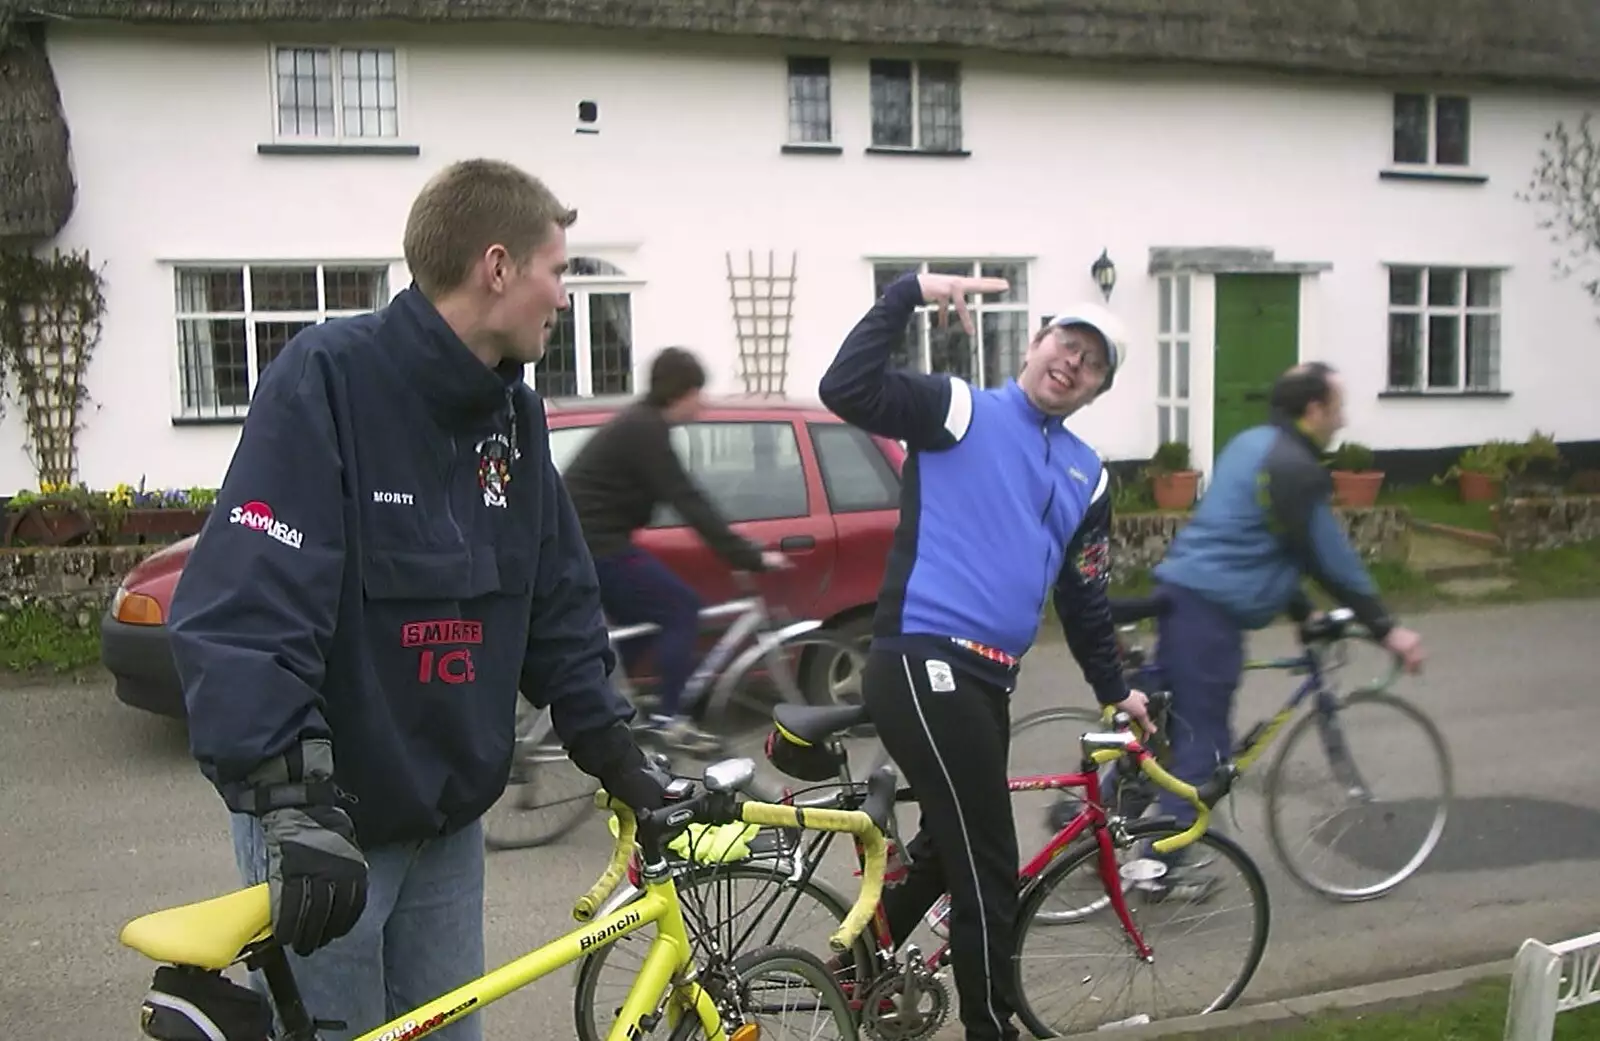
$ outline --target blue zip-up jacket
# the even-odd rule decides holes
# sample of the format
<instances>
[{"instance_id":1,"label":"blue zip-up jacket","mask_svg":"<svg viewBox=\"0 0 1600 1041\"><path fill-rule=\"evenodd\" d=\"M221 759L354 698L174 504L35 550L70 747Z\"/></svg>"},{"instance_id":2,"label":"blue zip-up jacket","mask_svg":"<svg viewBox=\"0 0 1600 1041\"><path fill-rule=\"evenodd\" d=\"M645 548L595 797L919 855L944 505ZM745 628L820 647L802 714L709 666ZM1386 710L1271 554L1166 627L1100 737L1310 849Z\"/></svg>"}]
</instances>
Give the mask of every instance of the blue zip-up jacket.
<instances>
[{"instance_id":1,"label":"blue zip-up jacket","mask_svg":"<svg viewBox=\"0 0 1600 1041\"><path fill-rule=\"evenodd\" d=\"M1351 546L1331 508L1332 480L1311 440L1287 419L1249 429L1237 435L1217 458L1207 490L1153 572L1156 580L1189 589L1224 609L1242 629L1261 629L1283 612L1302 621L1311 610L1300 581L1309 574L1381 640L1394 624L1358 554Z\"/></svg>"},{"instance_id":2,"label":"blue zip-up jacket","mask_svg":"<svg viewBox=\"0 0 1600 1041\"><path fill-rule=\"evenodd\" d=\"M335 777L363 847L438 836L473 822L500 797L508 778L518 691L551 713L563 741L618 727L633 711L607 684L612 663L593 566L550 454L543 405L512 363L493 371L478 361L413 285L374 314L329 321L298 334L263 373L217 501L175 590L170 626L172 649L184 689L193 755L230 805L236 807L251 769L311 736L332 739Z\"/></svg>"},{"instance_id":3,"label":"blue zip-up jacket","mask_svg":"<svg viewBox=\"0 0 1600 1041\"><path fill-rule=\"evenodd\" d=\"M1099 456L1058 418L1037 410L1014 380L999 389L977 390L956 377L888 369L889 354L923 299L915 274L896 280L850 333L819 385L821 401L840 418L865 430L906 443L899 519L875 615L873 647L934 652L1008 689L1015 678L993 662L949 643L953 638L974 641L1021 659L1036 638L1047 596L1052 595L1071 650L1100 702L1110 704L1127 698L1107 596L1111 510L1108 475Z\"/></svg>"}]
</instances>

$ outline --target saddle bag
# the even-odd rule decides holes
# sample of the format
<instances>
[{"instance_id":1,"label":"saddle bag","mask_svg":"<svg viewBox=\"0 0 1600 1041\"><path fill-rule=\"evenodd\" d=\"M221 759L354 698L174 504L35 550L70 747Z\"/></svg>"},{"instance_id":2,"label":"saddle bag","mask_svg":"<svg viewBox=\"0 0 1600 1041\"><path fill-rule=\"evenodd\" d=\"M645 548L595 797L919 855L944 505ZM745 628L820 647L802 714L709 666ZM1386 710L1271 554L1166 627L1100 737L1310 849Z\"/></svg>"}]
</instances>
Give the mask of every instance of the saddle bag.
<instances>
[{"instance_id":1,"label":"saddle bag","mask_svg":"<svg viewBox=\"0 0 1600 1041\"><path fill-rule=\"evenodd\" d=\"M273 1023L271 1004L264 995L249 987L239 985L218 972L188 967L161 966L155 972L153 982L141 1006L141 1027L144 1034L159 1041L270 1041Z\"/></svg>"}]
</instances>

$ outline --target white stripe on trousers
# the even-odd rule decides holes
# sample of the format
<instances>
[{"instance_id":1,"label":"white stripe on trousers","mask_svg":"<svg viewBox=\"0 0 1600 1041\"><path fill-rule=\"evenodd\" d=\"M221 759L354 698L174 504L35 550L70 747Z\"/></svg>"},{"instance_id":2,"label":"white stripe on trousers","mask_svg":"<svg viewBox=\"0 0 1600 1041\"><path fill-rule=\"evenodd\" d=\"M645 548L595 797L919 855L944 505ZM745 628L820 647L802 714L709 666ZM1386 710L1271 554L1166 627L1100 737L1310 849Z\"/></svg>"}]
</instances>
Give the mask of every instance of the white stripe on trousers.
<instances>
[{"instance_id":1,"label":"white stripe on trousers","mask_svg":"<svg viewBox=\"0 0 1600 1041\"><path fill-rule=\"evenodd\" d=\"M974 896L977 902L983 941L984 986L985 1002L998 1034L1003 1037L1005 1032L993 1004L993 987L986 914L983 904L981 884L972 850L972 845L957 791L926 720L908 658L902 654L902 662L911 695L924 733L952 796L974 885Z\"/></svg>"}]
</instances>

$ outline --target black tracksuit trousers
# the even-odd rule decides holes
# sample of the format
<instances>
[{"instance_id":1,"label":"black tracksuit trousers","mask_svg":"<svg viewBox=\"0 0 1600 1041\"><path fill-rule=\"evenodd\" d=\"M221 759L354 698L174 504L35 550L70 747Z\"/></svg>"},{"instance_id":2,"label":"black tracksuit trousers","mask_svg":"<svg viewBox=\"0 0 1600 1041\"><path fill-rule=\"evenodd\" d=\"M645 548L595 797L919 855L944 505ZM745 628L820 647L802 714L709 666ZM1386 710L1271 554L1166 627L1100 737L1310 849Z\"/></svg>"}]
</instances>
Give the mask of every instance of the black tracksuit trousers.
<instances>
[{"instance_id":1,"label":"black tracksuit trousers","mask_svg":"<svg viewBox=\"0 0 1600 1041\"><path fill-rule=\"evenodd\" d=\"M864 697L880 739L915 796L921 812L920 829L905 851L911 861L904 883L884 891L883 902L896 943L903 942L929 907L945 892L950 893L949 942L961 1018L968 1041L1012 1041L1019 1036L1013 1020L1013 941L1018 892L1018 846L1007 782L1009 739L1009 699L1007 690L959 670L940 658L875 650L869 655L863 676Z\"/></svg>"}]
</instances>

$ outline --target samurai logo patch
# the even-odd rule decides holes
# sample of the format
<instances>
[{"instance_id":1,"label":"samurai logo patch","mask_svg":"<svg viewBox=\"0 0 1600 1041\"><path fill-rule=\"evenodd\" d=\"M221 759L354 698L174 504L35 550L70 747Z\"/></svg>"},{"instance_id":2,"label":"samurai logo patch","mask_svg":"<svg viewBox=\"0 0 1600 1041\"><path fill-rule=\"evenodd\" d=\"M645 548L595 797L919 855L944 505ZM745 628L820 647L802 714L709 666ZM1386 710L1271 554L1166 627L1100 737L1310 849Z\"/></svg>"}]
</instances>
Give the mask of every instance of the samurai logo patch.
<instances>
[{"instance_id":1,"label":"samurai logo patch","mask_svg":"<svg viewBox=\"0 0 1600 1041\"><path fill-rule=\"evenodd\" d=\"M1078 556L1074 564L1081 577L1087 582L1101 584L1110 580L1110 563L1109 540L1102 538L1085 546Z\"/></svg>"}]
</instances>

